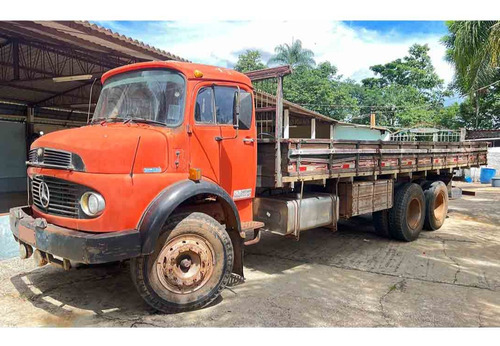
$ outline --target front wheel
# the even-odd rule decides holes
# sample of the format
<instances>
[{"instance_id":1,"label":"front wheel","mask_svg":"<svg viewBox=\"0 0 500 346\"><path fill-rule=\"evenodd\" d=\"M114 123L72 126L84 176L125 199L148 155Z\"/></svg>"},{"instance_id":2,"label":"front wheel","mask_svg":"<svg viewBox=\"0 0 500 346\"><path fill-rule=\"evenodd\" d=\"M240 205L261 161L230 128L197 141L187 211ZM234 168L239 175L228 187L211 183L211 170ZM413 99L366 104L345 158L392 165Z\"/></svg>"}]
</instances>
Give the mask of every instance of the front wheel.
<instances>
[{"instance_id":1,"label":"front wheel","mask_svg":"<svg viewBox=\"0 0 500 346\"><path fill-rule=\"evenodd\" d=\"M131 260L131 271L132 279L142 297L149 305L158 310L167 313L173 313L196 309L207 305L217 298L228 282L232 271L234 257L232 244L228 234L222 225L208 215L198 212L187 214L182 214L172 217L167 223L158 239L155 251L149 255L135 258Z\"/></svg>"}]
</instances>

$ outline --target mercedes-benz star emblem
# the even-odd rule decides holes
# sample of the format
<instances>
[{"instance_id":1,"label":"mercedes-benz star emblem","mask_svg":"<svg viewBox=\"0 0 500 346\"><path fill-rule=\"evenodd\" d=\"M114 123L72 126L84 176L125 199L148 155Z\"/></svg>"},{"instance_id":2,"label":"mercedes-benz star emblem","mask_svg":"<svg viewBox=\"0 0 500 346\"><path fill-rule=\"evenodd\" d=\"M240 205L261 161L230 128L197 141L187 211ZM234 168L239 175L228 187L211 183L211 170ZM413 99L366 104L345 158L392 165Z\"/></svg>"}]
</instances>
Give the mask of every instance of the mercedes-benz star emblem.
<instances>
[{"instance_id":1,"label":"mercedes-benz star emblem","mask_svg":"<svg viewBox=\"0 0 500 346\"><path fill-rule=\"evenodd\" d=\"M41 205L45 208L47 208L49 204L50 198L50 194L48 186L45 182L41 182L41 183L39 186L39 193Z\"/></svg>"}]
</instances>

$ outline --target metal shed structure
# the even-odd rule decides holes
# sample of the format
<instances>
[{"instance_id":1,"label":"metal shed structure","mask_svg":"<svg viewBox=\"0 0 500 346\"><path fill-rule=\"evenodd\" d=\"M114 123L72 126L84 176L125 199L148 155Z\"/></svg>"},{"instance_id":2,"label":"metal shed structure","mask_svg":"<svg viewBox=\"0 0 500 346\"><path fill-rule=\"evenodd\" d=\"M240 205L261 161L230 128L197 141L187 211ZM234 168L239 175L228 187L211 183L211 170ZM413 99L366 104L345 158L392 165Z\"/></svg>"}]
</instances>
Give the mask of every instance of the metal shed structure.
<instances>
[{"instance_id":1,"label":"metal shed structure","mask_svg":"<svg viewBox=\"0 0 500 346\"><path fill-rule=\"evenodd\" d=\"M283 105L282 138L341 139L384 140L389 133L388 129L383 127L349 123L339 121L303 107L284 99L282 101ZM264 91L256 90L255 93L256 107L257 129L260 138L272 137L275 133L275 120L277 97Z\"/></svg>"},{"instance_id":2,"label":"metal shed structure","mask_svg":"<svg viewBox=\"0 0 500 346\"><path fill-rule=\"evenodd\" d=\"M88 22L70 21L30 21L14 22L0 21L0 100L9 102L16 105L26 106L26 114L28 123L43 118L63 121L66 125L70 121L81 121L85 119L91 87L94 101L100 90L100 82L94 83L107 70L127 64L153 60L186 60L133 39ZM20 116L18 109L10 112ZM53 108L66 110L63 114Z\"/></svg>"},{"instance_id":3,"label":"metal shed structure","mask_svg":"<svg viewBox=\"0 0 500 346\"><path fill-rule=\"evenodd\" d=\"M26 149L39 132L48 132L68 127L80 126L86 122L91 93L90 112L96 102L101 88L100 77L106 71L122 65L153 60L171 60L188 61L177 56L94 24L83 21L0 21L0 162L0 192L25 190L26 167L24 163L26 155Z\"/></svg>"}]
</instances>

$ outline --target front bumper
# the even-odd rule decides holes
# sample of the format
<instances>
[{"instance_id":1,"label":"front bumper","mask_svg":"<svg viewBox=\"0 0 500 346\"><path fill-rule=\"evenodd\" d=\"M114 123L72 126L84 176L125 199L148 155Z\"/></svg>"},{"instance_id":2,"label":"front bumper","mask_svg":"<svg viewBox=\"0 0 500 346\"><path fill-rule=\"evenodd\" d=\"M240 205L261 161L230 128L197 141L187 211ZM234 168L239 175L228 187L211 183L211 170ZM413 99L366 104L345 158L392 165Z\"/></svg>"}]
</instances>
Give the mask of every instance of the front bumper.
<instances>
[{"instance_id":1,"label":"front bumper","mask_svg":"<svg viewBox=\"0 0 500 346\"><path fill-rule=\"evenodd\" d=\"M48 224L45 219L32 217L30 206L11 208L9 215L11 231L17 240L30 245L41 251L76 262L90 264L104 263L122 260L136 257L141 255L141 242L140 235L138 230L132 230L101 233L93 233L78 231L57 226L52 224Z\"/></svg>"}]
</instances>

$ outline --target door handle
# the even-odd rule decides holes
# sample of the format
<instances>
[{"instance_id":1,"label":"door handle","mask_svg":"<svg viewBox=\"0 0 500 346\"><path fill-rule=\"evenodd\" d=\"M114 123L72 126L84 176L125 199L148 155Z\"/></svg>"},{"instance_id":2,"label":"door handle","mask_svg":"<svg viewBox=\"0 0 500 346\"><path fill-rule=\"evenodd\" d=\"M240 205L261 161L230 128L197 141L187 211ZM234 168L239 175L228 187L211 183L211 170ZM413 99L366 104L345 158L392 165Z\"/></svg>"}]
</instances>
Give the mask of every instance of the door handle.
<instances>
[{"instance_id":1,"label":"door handle","mask_svg":"<svg viewBox=\"0 0 500 346\"><path fill-rule=\"evenodd\" d=\"M252 138L244 138L243 141L245 143L254 143L255 140Z\"/></svg>"}]
</instances>

